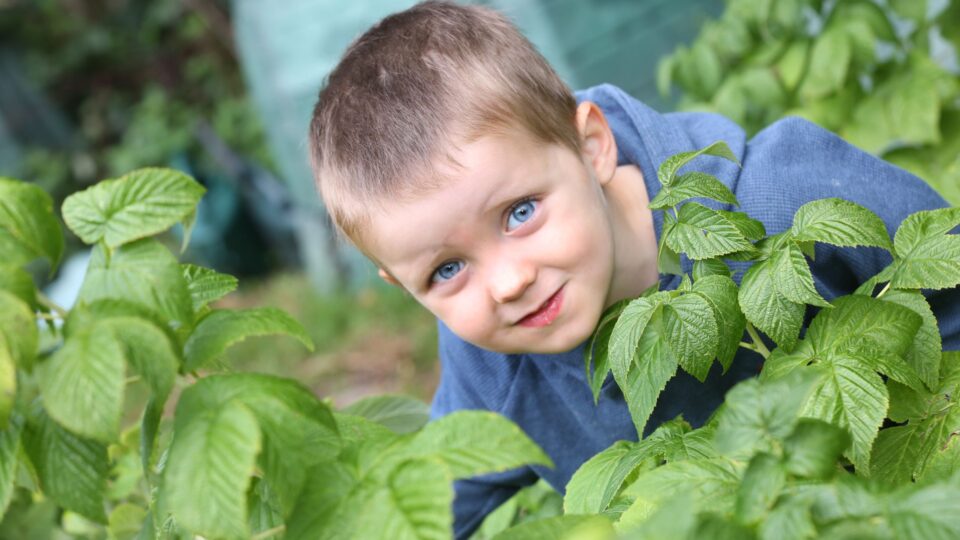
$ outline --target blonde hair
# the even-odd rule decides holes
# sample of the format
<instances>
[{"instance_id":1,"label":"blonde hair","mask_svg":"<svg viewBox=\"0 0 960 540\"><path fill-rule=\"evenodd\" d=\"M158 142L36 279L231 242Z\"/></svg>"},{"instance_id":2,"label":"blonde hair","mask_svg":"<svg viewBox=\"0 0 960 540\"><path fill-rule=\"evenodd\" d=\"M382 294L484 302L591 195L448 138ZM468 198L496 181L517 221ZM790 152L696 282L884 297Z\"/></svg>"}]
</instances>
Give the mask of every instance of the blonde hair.
<instances>
[{"instance_id":1,"label":"blonde hair","mask_svg":"<svg viewBox=\"0 0 960 540\"><path fill-rule=\"evenodd\" d=\"M356 243L372 208L386 200L402 200L437 186L442 180L432 164L449 154L451 141L469 142L483 136L519 128L543 143L559 143L579 153L579 136L575 126L576 102L570 90L528 40L502 15L489 9L430 0L381 20L350 46L321 91L311 119L309 135L310 156L317 184L335 226Z\"/></svg>"}]
</instances>

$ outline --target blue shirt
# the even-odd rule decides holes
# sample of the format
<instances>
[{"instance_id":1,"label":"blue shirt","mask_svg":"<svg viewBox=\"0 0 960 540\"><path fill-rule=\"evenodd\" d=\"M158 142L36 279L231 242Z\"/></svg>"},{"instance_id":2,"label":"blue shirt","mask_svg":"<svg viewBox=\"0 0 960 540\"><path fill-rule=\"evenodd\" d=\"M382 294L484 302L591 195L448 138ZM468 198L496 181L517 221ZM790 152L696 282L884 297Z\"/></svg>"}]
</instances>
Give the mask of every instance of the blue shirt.
<instances>
[{"instance_id":1,"label":"blue shirt","mask_svg":"<svg viewBox=\"0 0 960 540\"><path fill-rule=\"evenodd\" d=\"M593 101L603 110L618 145L618 165L634 164L641 169L650 198L660 191L655 169L668 157L679 152L695 150L721 139L727 143L743 166L715 157L699 157L690 167L716 176L735 192L742 211L764 223L768 235L790 228L795 211L807 201L836 196L861 204L883 218L891 237L903 219L916 211L947 206L946 202L922 180L850 145L837 136L805 120L790 117L774 123L748 141L743 129L723 116L706 113L658 113L612 85L601 85L578 93L577 99ZM554 460L555 469L533 466L455 483L454 527L457 538L466 538L480 525L484 517L522 487L542 478L562 493L571 476L582 463L618 440L637 438L625 401L612 377L607 378L596 406L585 377L582 346L563 354L502 354L484 350L458 338L441 323L438 330L442 376L431 407L434 418L462 409L482 409L498 412L519 425ZM740 380L758 374L763 359L759 355L741 348L730 370L723 377L716 362L704 384L681 371L667 384L645 429L645 434L680 414L696 428L722 403L725 392ZM839 248L818 244L811 268L817 290L828 300L849 293L892 261L888 252L878 248ZM960 287L927 296L938 319L945 350L960 350ZM678 287L679 276L661 275L661 291ZM662 212L653 212L655 232L659 240L663 223ZM733 267L742 270L748 262ZM715 208L732 209L716 203Z\"/></svg>"}]
</instances>

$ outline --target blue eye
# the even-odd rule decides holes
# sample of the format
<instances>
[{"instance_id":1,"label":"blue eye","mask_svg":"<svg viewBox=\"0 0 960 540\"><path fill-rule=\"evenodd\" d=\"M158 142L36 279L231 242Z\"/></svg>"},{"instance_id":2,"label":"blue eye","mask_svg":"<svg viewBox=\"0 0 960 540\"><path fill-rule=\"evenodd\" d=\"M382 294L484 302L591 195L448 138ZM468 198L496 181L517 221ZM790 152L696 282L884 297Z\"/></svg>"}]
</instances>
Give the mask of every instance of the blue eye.
<instances>
[{"instance_id":1,"label":"blue eye","mask_svg":"<svg viewBox=\"0 0 960 540\"><path fill-rule=\"evenodd\" d=\"M524 200L513 206L510 210L506 227L508 231L512 231L521 224L529 220L534 215L537 205L536 201L530 200Z\"/></svg>"},{"instance_id":2,"label":"blue eye","mask_svg":"<svg viewBox=\"0 0 960 540\"><path fill-rule=\"evenodd\" d=\"M463 261L448 261L439 266L434 272L431 277L431 282L435 283L450 280L463 268Z\"/></svg>"}]
</instances>

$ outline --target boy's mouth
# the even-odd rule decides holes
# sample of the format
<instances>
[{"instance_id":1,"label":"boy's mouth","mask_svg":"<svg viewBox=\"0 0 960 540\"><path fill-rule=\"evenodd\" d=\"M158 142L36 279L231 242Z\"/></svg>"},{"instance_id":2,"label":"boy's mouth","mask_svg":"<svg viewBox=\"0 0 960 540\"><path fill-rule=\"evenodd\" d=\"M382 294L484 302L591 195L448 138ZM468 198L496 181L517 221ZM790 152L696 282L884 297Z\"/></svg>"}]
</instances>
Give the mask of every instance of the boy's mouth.
<instances>
[{"instance_id":1,"label":"boy's mouth","mask_svg":"<svg viewBox=\"0 0 960 540\"><path fill-rule=\"evenodd\" d=\"M560 311L562 304L564 287L562 286L539 307L533 312L525 316L517 322L518 325L528 327L540 327L549 325L555 320Z\"/></svg>"}]
</instances>

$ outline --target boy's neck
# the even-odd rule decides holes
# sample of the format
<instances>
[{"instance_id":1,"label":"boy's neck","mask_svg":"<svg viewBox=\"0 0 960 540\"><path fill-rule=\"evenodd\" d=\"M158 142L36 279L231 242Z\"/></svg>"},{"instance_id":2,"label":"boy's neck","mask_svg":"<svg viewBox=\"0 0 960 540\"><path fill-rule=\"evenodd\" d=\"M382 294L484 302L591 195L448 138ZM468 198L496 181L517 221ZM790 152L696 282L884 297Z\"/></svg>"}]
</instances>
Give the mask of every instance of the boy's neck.
<instances>
[{"instance_id":1,"label":"boy's neck","mask_svg":"<svg viewBox=\"0 0 960 540\"><path fill-rule=\"evenodd\" d=\"M614 273L606 307L622 299L636 297L659 280L657 265L657 244L652 213L648 206L649 198L641 170L636 165L618 166L613 178L604 188L611 214L611 222L614 233Z\"/></svg>"}]
</instances>

